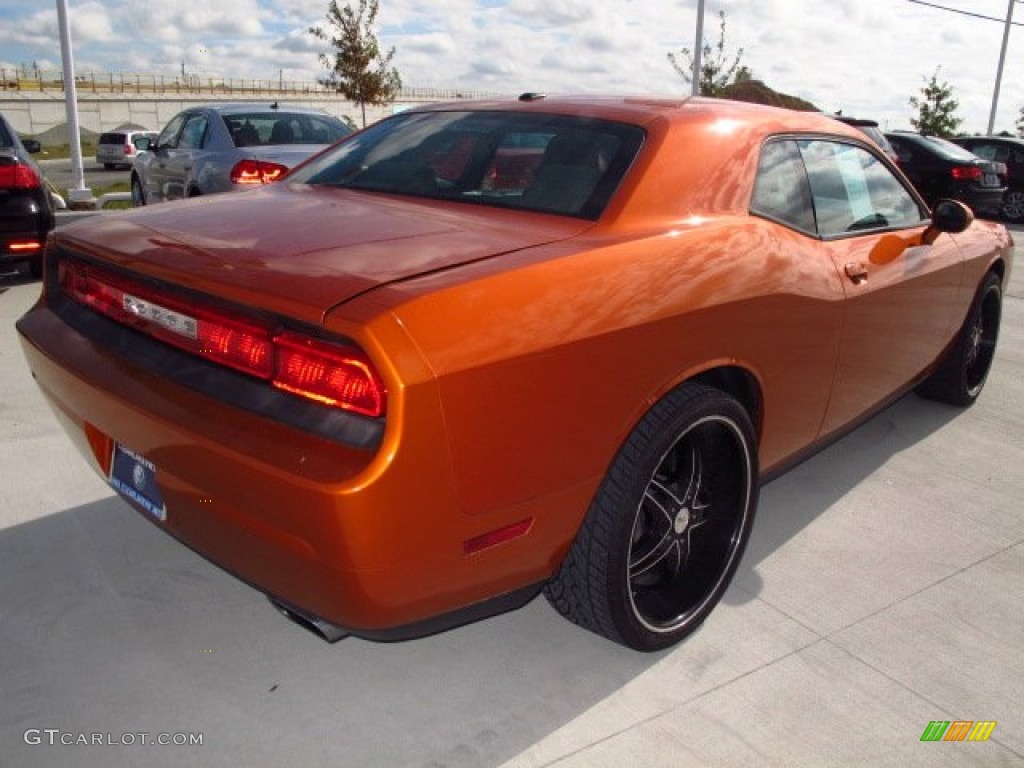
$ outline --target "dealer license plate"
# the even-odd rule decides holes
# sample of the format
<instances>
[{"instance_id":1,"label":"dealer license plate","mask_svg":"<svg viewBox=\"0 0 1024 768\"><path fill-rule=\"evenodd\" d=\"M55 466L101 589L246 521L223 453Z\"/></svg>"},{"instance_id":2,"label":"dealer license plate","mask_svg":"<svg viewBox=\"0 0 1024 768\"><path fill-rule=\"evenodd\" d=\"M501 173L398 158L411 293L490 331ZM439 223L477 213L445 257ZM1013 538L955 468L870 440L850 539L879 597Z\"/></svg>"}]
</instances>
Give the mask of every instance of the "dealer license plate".
<instances>
[{"instance_id":1,"label":"dealer license plate","mask_svg":"<svg viewBox=\"0 0 1024 768\"><path fill-rule=\"evenodd\" d=\"M166 508L159 489L155 482L156 468L148 459L118 444L114 445L109 481L111 486L122 495L159 520L165 522L167 515Z\"/></svg>"}]
</instances>

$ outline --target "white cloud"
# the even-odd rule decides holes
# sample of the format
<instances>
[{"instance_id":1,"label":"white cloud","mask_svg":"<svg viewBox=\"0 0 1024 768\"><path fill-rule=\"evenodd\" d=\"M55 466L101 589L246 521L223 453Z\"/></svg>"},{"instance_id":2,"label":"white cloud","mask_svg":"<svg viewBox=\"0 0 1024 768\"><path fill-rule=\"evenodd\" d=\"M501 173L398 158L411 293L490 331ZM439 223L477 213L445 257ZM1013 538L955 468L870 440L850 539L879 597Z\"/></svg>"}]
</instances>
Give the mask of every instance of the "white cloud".
<instances>
[{"instance_id":1,"label":"white cloud","mask_svg":"<svg viewBox=\"0 0 1024 768\"><path fill-rule=\"evenodd\" d=\"M669 66L666 54L693 45L696 0L511 0L503 4L472 0L382 0L376 32L384 49L396 48L394 61L407 85L518 93L524 90L687 93L689 87ZM967 129L985 128L1003 25L896 0L886 3L842 0L810 6L786 0L725 0L707 4L705 36L717 41L719 8L726 10L726 48L744 49L743 62L771 87L805 98L822 107L873 117L894 128L909 126L909 98L940 65L942 78L953 85ZM165 0L143 4L135 0L71 0L77 62L116 72L178 73L182 59L191 68L230 77L277 79L283 70L290 79L314 79L323 72L316 54L324 48L305 33L309 26L324 22L328 0ZM55 60L56 15L46 2L43 9L20 14L0 6L0 48L4 59L16 65ZM1024 99L1024 28L1014 27L1008 52L998 127L1012 127ZM1006 0L971 0L971 10L998 18L1005 14Z\"/></svg>"}]
</instances>

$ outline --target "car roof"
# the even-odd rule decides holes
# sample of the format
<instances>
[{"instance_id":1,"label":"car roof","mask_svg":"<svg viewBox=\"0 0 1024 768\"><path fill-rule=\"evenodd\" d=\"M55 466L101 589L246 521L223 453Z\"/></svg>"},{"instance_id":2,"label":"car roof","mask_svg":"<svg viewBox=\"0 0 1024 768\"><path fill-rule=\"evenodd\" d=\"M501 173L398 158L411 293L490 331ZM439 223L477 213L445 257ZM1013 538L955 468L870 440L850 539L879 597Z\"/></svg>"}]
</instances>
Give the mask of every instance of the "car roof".
<instances>
[{"instance_id":1,"label":"car roof","mask_svg":"<svg viewBox=\"0 0 1024 768\"><path fill-rule=\"evenodd\" d=\"M1014 145L1018 147L1024 147L1024 139L1010 136L986 135L972 135L970 136L960 136L950 139L955 142L962 140L980 141L1001 142Z\"/></svg>"},{"instance_id":2,"label":"car roof","mask_svg":"<svg viewBox=\"0 0 1024 768\"><path fill-rule=\"evenodd\" d=\"M243 103L239 102L226 102L200 105L192 109L206 109L223 115L257 112L267 112L298 113L320 115L330 115L326 111L316 108L274 102L270 103L262 102Z\"/></svg>"},{"instance_id":3,"label":"car roof","mask_svg":"<svg viewBox=\"0 0 1024 768\"><path fill-rule=\"evenodd\" d=\"M511 99L433 103L414 107L406 112L485 110L550 113L570 116L577 115L647 126L659 121L676 122L716 122L721 130L727 130L726 120L736 126L742 125L749 129L757 128L765 135L790 132L816 132L849 137L861 142L865 137L859 131L821 112L801 111L732 100L702 97L605 95L530 95Z\"/></svg>"}]
</instances>

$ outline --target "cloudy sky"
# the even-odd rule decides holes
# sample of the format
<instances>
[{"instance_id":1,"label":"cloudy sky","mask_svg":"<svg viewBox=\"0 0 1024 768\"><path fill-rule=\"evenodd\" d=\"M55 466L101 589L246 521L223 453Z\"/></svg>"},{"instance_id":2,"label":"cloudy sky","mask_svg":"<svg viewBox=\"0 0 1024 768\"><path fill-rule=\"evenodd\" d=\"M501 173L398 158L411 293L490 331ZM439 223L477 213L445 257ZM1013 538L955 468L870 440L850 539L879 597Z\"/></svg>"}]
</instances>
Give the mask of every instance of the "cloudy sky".
<instances>
[{"instance_id":1,"label":"cloudy sky","mask_svg":"<svg viewBox=\"0 0 1024 768\"><path fill-rule=\"evenodd\" d=\"M381 0L376 34L384 46L397 49L394 61L407 85L516 94L525 90L550 92L684 93L689 89L667 62L666 54L694 44L697 0ZM875 118L889 129L907 128L914 112L907 102L934 72L953 87L965 131L984 131L988 123L1004 24L943 10L907 0L706 0L705 37L717 41L718 11L726 12L728 49L743 49L742 62L772 88L805 98L825 110ZM321 47L305 30L324 20L328 0L68 0L76 70L176 75L182 70L205 77L313 80L321 70L317 55ZM0 0L0 67L61 68L55 0ZM995 130L1013 129L1024 101L1024 2L1017 0L1007 55ZM930 0L933 4L1000 19L1006 18L1008 0Z\"/></svg>"}]
</instances>

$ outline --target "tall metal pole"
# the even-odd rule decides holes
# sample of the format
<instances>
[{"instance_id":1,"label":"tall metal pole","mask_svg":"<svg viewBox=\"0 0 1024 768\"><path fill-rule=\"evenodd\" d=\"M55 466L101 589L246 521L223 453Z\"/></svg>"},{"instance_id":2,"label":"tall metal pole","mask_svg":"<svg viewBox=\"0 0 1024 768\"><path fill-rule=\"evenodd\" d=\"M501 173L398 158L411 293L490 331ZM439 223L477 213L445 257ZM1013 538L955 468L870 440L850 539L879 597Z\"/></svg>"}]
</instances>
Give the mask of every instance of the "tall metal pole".
<instances>
[{"instance_id":1,"label":"tall metal pole","mask_svg":"<svg viewBox=\"0 0 1024 768\"><path fill-rule=\"evenodd\" d=\"M1015 0L1009 0L1005 26L998 66L987 132L988 136L993 134L1004 66L1010 30L1012 25L1012 19Z\"/></svg>"},{"instance_id":2,"label":"tall metal pole","mask_svg":"<svg viewBox=\"0 0 1024 768\"><path fill-rule=\"evenodd\" d=\"M67 0L57 0L57 8L61 49L68 133L72 164L73 188L69 189L70 202L75 203L91 204L93 200L92 192L85 186L83 162L81 152L76 88L70 30L67 15Z\"/></svg>"},{"instance_id":3,"label":"tall metal pole","mask_svg":"<svg viewBox=\"0 0 1024 768\"><path fill-rule=\"evenodd\" d=\"M701 95L700 86L701 61L703 46L704 0L698 0L696 30L696 40L694 48L692 79L692 95L697 96Z\"/></svg>"}]
</instances>

